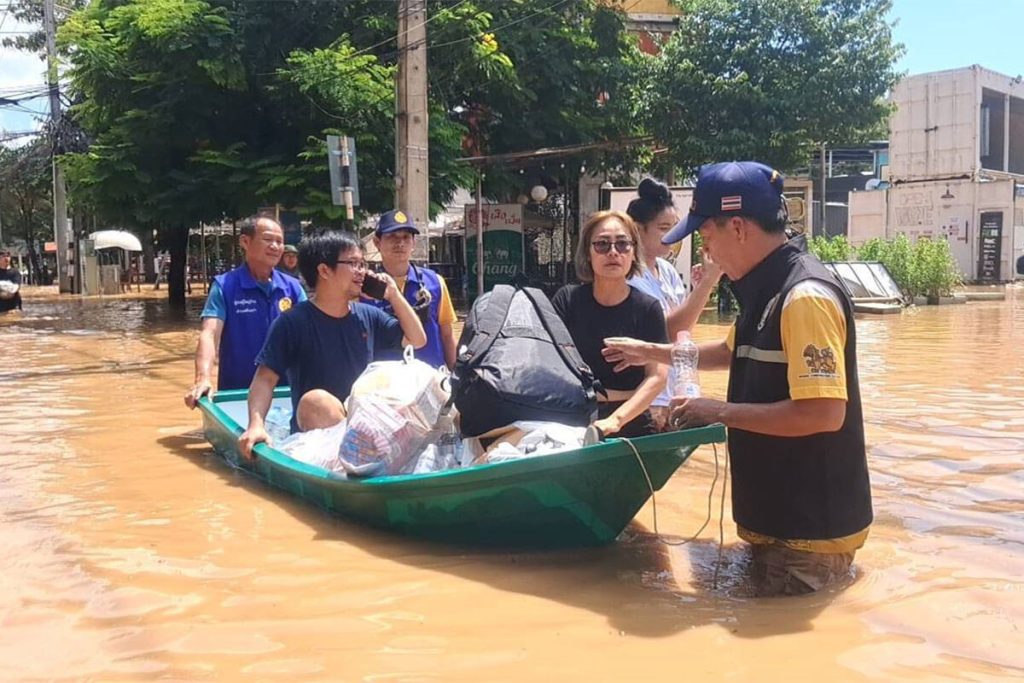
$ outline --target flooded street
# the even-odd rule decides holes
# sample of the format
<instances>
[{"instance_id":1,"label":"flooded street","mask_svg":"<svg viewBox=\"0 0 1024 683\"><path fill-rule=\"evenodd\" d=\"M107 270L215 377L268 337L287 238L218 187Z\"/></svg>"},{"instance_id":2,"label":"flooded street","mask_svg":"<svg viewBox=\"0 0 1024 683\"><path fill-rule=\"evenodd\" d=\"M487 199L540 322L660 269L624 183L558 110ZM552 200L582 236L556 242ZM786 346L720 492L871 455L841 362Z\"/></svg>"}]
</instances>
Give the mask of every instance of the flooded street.
<instances>
[{"instance_id":1,"label":"flooded street","mask_svg":"<svg viewBox=\"0 0 1024 683\"><path fill-rule=\"evenodd\" d=\"M1024 675L1024 291L1010 287L1006 300L910 310L900 315L858 319L860 369L876 517L852 587L806 598L756 600L745 597L740 577L745 560L726 501L722 562L715 588L721 475L708 526L689 546L665 547L653 533L650 503L618 542L602 549L539 553L476 551L417 542L338 520L225 466L201 438L199 414L186 410L181 398L190 380L201 299L191 299L187 322L171 321L162 298L59 301L54 297L29 298L23 313L0 317L0 383L0 670L4 681L64 680L273 681L737 680L1010 681ZM674 542L696 533L707 516L715 464L711 447L701 447L657 497L658 529ZM707 396L723 396L725 372L702 376ZM696 330L700 341L724 336L725 324L708 323Z\"/></svg>"}]
</instances>

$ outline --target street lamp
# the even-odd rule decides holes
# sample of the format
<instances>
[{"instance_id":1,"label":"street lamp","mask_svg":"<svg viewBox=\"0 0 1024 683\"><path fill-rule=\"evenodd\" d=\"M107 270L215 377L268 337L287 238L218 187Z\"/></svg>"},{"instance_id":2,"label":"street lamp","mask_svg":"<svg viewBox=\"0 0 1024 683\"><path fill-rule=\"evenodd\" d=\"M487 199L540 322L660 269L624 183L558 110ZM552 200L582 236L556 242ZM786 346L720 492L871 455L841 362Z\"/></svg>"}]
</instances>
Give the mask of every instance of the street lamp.
<instances>
[{"instance_id":1,"label":"street lamp","mask_svg":"<svg viewBox=\"0 0 1024 683\"><path fill-rule=\"evenodd\" d=\"M530 192L530 196L535 202L540 203L545 201L548 196L548 189L543 185L538 184L531 188Z\"/></svg>"}]
</instances>

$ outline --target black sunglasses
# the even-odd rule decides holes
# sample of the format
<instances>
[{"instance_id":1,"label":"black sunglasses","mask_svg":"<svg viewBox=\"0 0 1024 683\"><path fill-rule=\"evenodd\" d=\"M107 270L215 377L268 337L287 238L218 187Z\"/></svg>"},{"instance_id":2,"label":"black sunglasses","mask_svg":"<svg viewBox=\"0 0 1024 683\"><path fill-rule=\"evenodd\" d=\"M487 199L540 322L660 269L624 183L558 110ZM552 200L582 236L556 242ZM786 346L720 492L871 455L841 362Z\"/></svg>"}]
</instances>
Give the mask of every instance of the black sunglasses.
<instances>
[{"instance_id":1,"label":"black sunglasses","mask_svg":"<svg viewBox=\"0 0 1024 683\"><path fill-rule=\"evenodd\" d=\"M609 253L613 246L618 253L623 254L631 252L634 246L634 241L625 239L618 239L613 242L608 240L597 240L590 242L596 253L604 255Z\"/></svg>"}]
</instances>

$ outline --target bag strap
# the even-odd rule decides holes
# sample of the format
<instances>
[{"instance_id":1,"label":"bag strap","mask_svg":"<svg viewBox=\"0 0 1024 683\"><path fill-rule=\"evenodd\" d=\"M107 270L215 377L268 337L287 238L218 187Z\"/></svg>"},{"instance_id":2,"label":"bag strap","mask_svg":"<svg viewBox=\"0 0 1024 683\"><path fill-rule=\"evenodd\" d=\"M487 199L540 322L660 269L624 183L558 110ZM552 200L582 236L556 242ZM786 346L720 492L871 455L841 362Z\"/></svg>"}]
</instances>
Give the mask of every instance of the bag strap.
<instances>
[{"instance_id":1,"label":"bag strap","mask_svg":"<svg viewBox=\"0 0 1024 683\"><path fill-rule=\"evenodd\" d=\"M537 314L542 325L554 344L565 365L569 368L578 379L585 383L594 381L593 374L580 355L563 321L556 316L551 320L547 313L539 303L536 294L543 294L534 288L523 288L519 290L528 298Z\"/></svg>"},{"instance_id":2,"label":"bag strap","mask_svg":"<svg viewBox=\"0 0 1024 683\"><path fill-rule=\"evenodd\" d=\"M474 367L489 350L494 343L505 323L516 289L508 285L497 285L492 290L489 296L486 307L476 317L477 324L474 337L466 351L460 355L459 361L466 363L470 367Z\"/></svg>"}]
</instances>

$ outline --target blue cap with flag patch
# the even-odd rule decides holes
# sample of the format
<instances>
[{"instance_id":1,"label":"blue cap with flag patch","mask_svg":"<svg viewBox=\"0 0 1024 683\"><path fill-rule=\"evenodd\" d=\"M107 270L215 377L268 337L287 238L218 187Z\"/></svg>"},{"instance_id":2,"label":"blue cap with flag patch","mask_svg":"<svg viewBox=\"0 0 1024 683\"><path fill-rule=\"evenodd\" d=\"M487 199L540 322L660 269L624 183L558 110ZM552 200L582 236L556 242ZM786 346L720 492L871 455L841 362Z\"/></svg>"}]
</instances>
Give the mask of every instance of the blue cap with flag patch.
<instances>
[{"instance_id":1,"label":"blue cap with flag patch","mask_svg":"<svg viewBox=\"0 0 1024 683\"><path fill-rule=\"evenodd\" d=\"M378 236L402 230L406 230L410 231L414 234L420 234L414 223L401 209L396 209L382 214L379 219L375 231Z\"/></svg>"},{"instance_id":2,"label":"blue cap with flag patch","mask_svg":"<svg viewBox=\"0 0 1024 683\"><path fill-rule=\"evenodd\" d=\"M784 178L781 173L761 163L752 161L737 161L706 165L700 169L689 213L661 239L664 244L670 244L680 241L694 232L708 219L720 216L737 215L770 222L776 220L785 205L783 195Z\"/></svg>"}]
</instances>

